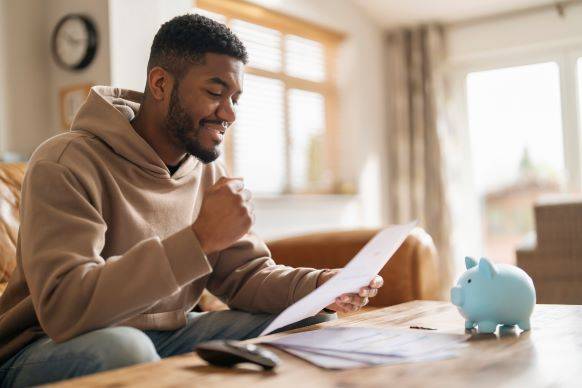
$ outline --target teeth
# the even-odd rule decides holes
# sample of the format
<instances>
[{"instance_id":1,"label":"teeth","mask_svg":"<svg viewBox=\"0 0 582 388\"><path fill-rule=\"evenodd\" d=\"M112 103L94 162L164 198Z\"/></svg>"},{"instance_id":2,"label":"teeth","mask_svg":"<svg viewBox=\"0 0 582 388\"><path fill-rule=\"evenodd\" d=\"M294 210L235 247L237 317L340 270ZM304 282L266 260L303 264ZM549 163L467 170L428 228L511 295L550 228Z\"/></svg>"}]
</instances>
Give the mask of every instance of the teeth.
<instances>
[{"instance_id":1,"label":"teeth","mask_svg":"<svg viewBox=\"0 0 582 388\"><path fill-rule=\"evenodd\" d=\"M208 123L202 124L207 128L213 130L214 130L222 135L224 135L229 126L228 122L222 121L224 122L220 122L220 124L216 123Z\"/></svg>"}]
</instances>

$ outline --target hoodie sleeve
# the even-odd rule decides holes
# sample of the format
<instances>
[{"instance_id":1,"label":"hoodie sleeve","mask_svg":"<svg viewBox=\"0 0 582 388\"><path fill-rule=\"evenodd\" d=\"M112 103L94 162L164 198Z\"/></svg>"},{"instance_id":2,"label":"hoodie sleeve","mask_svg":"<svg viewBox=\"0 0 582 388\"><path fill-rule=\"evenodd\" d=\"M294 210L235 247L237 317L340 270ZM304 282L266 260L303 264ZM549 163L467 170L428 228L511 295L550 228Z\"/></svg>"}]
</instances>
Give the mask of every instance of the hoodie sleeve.
<instances>
[{"instance_id":1,"label":"hoodie sleeve","mask_svg":"<svg viewBox=\"0 0 582 388\"><path fill-rule=\"evenodd\" d=\"M209 278L207 289L227 304L231 308L260 313L278 313L315 289L318 276L323 271L310 268L295 268L275 264L265 243L254 234L248 234L232 246L211 257L213 272Z\"/></svg>"},{"instance_id":2,"label":"hoodie sleeve","mask_svg":"<svg viewBox=\"0 0 582 388\"><path fill-rule=\"evenodd\" d=\"M105 244L106 224L97 210L92 204L86 191L69 169L55 162L39 161L29 166L22 191L20 242L23 271L31 294L33 304L42 329L54 340L58 342L72 338L86 332L115 324L146 310L159 300L179 290L182 286L210 273L212 269L191 228L187 228L163 240L156 237L143 240L121 255L106 258L99 256ZM183 260L190 255L191 261Z\"/></svg>"}]
</instances>

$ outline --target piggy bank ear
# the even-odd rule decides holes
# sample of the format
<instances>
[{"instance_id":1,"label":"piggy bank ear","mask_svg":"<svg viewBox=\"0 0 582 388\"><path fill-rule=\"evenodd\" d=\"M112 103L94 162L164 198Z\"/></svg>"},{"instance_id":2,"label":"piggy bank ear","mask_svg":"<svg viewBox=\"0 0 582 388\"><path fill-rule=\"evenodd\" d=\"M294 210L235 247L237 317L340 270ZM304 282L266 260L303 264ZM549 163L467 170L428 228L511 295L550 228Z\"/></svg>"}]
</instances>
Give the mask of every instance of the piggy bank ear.
<instances>
[{"instance_id":1,"label":"piggy bank ear","mask_svg":"<svg viewBox=\"0 0 582 388\"><path fill-rule=\"evenodd\" d=\"M497 270L495 266L492 262L485 258L481 258L479 262L479 267L478 271L483 274L486 278L492 278L497 275Z\"/></svg>"},{"instance_id":2,"label":"piggy bank ear","mask_svg":"<svg viewBox=\"0 0 582 388\"><path fill-rule=\"evenodd\" d=\"M465 256L465 261L466 269L470 269L478 265L476 260L472 258L467 256L466 258Z\"/></svg>"}]
</instances>

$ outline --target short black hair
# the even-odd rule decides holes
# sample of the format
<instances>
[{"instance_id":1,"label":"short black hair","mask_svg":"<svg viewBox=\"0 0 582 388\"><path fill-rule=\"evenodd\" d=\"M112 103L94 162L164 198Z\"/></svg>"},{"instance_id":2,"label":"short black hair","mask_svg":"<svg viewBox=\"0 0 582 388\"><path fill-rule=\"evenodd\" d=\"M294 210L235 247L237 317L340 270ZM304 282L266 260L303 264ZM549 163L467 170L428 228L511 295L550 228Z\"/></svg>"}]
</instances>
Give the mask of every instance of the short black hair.
<instances>
[{"instance_id":1,"label":"short black hair","mask_svg":"<svg viewBox=\"0 0 582 388\"><path fill-rule=\"evenodd\" d=\"M154 66L160 66L170 73L179 80L186 72L188 65L202 63L204 54L208 53L225 54L241 61L245 64L248 62L248 55L245 46L233 32L226 26L207 17L197 14L187 14L178 16L163 24L157 32L152 43L148 65L148 73Z\"/></svg>"}]
</instances>

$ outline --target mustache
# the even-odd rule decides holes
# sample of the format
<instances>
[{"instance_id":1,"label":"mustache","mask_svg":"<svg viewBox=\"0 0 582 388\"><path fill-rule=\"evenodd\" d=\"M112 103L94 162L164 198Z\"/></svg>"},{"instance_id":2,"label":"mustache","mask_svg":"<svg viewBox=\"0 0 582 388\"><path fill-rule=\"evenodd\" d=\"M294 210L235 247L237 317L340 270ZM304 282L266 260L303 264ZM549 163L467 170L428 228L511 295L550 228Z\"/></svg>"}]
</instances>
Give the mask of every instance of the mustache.
<instances>
[{"instance_id":1,"label":"mustache","mask_svg":"<svg viewBox=\"0 0 582 388\"><path fill-rule=\"evenodd\" d=\"M216 124L220 125L224 128L226 129L227 128L230 126L230 123L226 121L218 120L206 120L204 119L200 121L200 125L202 126L206 124Z\"/></svg>"}]
</instances>

